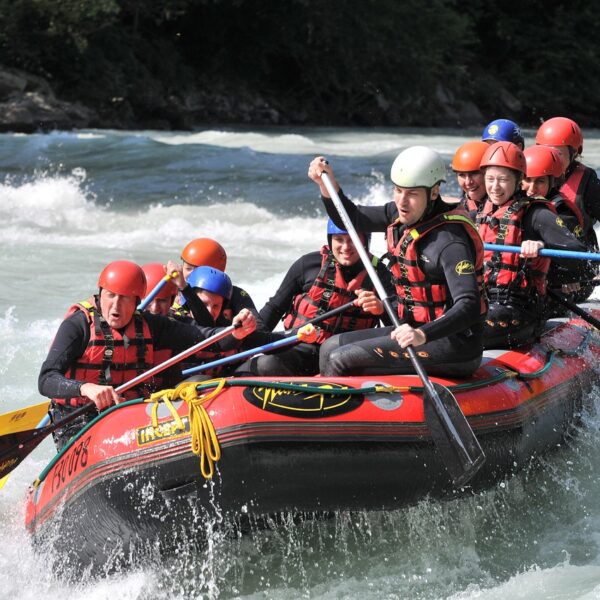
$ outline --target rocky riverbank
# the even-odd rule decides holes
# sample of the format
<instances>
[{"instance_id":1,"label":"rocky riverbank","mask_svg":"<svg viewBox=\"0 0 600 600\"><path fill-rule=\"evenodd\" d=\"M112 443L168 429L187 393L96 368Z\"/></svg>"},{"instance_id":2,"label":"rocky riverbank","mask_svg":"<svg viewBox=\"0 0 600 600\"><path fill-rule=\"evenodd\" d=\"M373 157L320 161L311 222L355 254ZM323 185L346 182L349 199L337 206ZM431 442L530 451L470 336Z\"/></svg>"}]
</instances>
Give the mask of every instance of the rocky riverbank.
<instances>
[{"instance_id":1,"label":"rocky riverbank","mask_svg":"<svg viewBox=\"0 0 600 600\"><path fill-rule=\"evenodd\" d=\"M462 100L440 83L435 90L435 99L438 109L427 115L419 115L380 93L375 93L365 99L353 110L344 116L313 103L292 98L268 98L263 94L247 89L230 90L224 83L198 85L172 93L159 81L152 81L143 95L115 97L93 105L58 97L49 81L41 77L16 69L0 67L0 131L29 133L40 131L94 128L186 130L212 123L280 125L420 126L451 127L483 126L488 120L474 102ZM520 102L506 90L497 84L497 103L495 116L508 116L520 112Z\"/></svg>"}]
</instances>

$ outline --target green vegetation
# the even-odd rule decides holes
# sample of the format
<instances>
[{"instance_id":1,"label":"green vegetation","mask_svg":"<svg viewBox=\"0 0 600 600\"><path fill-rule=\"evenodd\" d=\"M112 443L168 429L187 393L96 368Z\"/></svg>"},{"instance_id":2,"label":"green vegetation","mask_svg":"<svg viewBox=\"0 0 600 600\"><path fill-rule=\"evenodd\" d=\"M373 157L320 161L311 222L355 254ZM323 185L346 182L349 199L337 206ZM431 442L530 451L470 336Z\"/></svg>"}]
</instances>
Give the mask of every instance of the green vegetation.
<instances>
[{"instance_id":1,"label":"green vegetation","mask_svg":"<svg viewBox=\"0 0 600 600\"><path fill-rule=\"evenodd\" d=\"M95 109L104 121L125 125L161 122L166 126L182 127L204 120L253 120L283 123L417 125L444 125L503 116L529 125L559 113L574 117L584 126L595 125L597 100L600 95L600 13L593 3L580 1L534 0L500 2L443 0L408 2L399 0L0 0L0 55L3 66L18 68L47 78L60 98L79 101Z\"/></svg>"}]
</instances>

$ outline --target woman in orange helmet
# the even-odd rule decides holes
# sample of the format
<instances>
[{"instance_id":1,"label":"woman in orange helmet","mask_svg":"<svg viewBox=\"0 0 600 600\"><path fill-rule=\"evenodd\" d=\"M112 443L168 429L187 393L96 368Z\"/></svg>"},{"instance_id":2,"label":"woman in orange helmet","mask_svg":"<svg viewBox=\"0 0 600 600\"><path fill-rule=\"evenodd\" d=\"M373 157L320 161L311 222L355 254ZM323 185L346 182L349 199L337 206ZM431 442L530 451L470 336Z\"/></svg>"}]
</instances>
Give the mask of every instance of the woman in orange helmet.
<instances>
[{"instance_id":1,"label":"woman in orange helmet","mask_svg":"<svg viewBox=\"0 0 600 600\"><path fill-rule=\"evenodd\" d=\"M483 141L470 141L460 146L455 153L452 161L451 166L457 177L458 184L462 191L462 195L460 200L460 204L469 214L474 219L477 213L483 206L486 196L486 192L483 173L480 169L481 158L490 145Z\"/></svg>"}]
</instances>

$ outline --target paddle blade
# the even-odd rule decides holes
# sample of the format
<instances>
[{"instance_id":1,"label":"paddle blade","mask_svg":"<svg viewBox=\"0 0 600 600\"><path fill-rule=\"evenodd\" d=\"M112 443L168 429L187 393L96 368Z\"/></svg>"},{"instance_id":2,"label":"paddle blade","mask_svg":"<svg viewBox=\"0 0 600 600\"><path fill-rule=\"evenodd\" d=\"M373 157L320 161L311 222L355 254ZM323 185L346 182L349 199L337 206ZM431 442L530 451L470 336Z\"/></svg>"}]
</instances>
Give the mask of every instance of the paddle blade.
<instances>
[{"instance_id":1,"label":"paddle blade","mask_svg":"<svg viewBox=\"0 0 600 600\"><path fill-rule=\"evenodd\" d=\"M485 456L479 443L456 399L449 389L440 384L432 382L433 392L424 389L424 405L426 422L430 430L432 438L451 477L454 485L461 486L468 482L485 462Z\"/></svg>"},{"instance_id":2,"label":"paddle blade","mask_svg":"<svg viewBox=\"0 0 600 600\"><path fill-rule=\"evenodd\" d=\"M36 448L46 436L48 434L40 434L46 429L36 429L5 435L0 438L0 479L6 476L13 470Z\"/></svg>"},{"instance_id":3,"label":"paddle blade","mask_svg":"<svg viewBox=\"0 0 600 600\"><path fill-rule=\"evenodd\" d=\"M29 406L7 413L0 415L0 436L6 435L12 433L34 429L46 415L48 412L50 402L46 401L36 405Z\"/></svg>"}]
</instances>

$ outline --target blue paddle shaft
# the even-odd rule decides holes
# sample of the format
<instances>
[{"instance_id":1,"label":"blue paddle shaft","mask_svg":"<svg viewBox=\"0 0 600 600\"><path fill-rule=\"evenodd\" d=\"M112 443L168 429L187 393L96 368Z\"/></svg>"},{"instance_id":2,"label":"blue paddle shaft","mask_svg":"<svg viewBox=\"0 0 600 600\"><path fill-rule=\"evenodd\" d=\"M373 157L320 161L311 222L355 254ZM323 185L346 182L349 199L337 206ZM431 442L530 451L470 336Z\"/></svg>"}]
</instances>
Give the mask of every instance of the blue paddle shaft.
<instances>
[{"instance_id":1,"label":"blue paddle shaft","mask_svg":"<svg viewBox=\"0 0 600 600\"><path fill-rule=\"evenodd\" d=\"M237 361L257 354L266 352L297 343L299 340L299 334L295 334L295 335L272 342L259 347L253 348L243 352L219 359L194 367L181 371L184 376L189 375L215 367Z\"/></svg>"},{"instance_id":2,"label":"blue paddle shaft","mask_svg":"<svg viewBox=\"0 0 600 600\"><path fill-rule=\"evenodd\" d=\"M558 257L582 260L600 261L600 253L595 253L574 251L551 249L542 248L539 252L539 256ZM493 251L515 253L520 253L521 249L519 246L500 245L496 244L484 243L484 249Z\"/></svg>"},{"instance_id":3,"label":"blue paddle shaft","mask_svg":"<svg viewBox=\"0 0 600 600\"><path fill-rule=\"evenodd\" d=\"M165 276L159 281L142 302L138 305L137 310L143 310L151 303L155 296L162 288L166 283L170 277Z\"/></svg>"}]
</instances>

